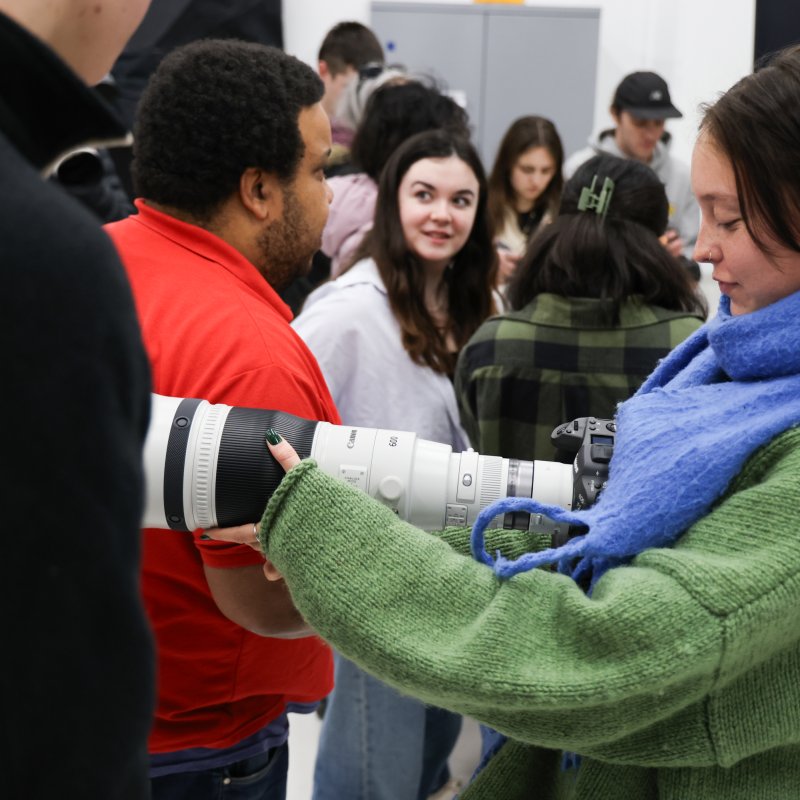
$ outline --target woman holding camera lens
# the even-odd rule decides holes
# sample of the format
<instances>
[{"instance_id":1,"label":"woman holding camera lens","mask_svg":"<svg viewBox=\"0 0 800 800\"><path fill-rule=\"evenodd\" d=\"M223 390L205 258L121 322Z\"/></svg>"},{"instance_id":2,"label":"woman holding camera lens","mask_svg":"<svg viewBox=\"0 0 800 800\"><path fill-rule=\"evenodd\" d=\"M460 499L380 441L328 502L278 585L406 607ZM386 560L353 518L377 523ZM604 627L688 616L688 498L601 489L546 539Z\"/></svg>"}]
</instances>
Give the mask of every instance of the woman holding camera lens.
<instances>
[{"instance_id":1,"label":"woman holding camera lens","mask_svg":"<svg viewBox=\"0 0 800 800\"><path fill-rule=\"evenodd\" d=\"M474 448L484 454L531 460L558 458L549 433L561 422L584 416L613 417L617 404L631 396L663 356L703 324L705 309L686 273L658 242L667 225L669 206L662 182L648 166L636 161L602 154L583 164L565 187L559 214L533 241L505 292L510 309L484 322L461 353L455 375L461 418Z\"/></svg>"},{"instance_id":2,"label":"woman holding camera lens","mask_svg":"<svg viewBox=\"0 0 800 800\"><path fill-rule=\"evenodd\" d=\"M461 133L433 130L408 138L388 160L380 178L374 224L342 276L311 294L294 325L317 359L344 424L415 431L424 438L463 449L467 442L460 423L451 379L458 350L491 311L494 258L486 214L486 185L478 154ZM424 800L448 781L447 759L460 729L461 717L402 696L343 658L336 658L334 691L326 709L315 775L314 800L346 798L353 800Z\"/></svg>"},{"instance_id":3,"label":"woman holding camera lens","mask_svg":"<svg viewBox=\"0 0 800 800\"><path fill-rule=\"evenodd\" d=\"M797 797L800 780L800 548L796 511L800 504L800 254L800 48L782 52L767 66L743 79L704 112L692 164L692 183L703 215L695 256L711 263L723 296L719 313L662 361L638 392L618 409L616 445L607 486L596 505L582 512L548 509L552 516L579 526L578 534L559 550L538 552L523 532L473 530L447 530L437 537L413 529L370 500L304 463L291 470L268 505L260 530L269 574L283 573L299 609L323 637L389 683L433 703L474 716L505 734L462 798L649 798L663 800L768 800ZM281 442L275 452L286 468L296 463L290 448ZM560 572L533 567L557 564ZM244 527L223 534L242 537Z\"/></svg>"}]
</instances>

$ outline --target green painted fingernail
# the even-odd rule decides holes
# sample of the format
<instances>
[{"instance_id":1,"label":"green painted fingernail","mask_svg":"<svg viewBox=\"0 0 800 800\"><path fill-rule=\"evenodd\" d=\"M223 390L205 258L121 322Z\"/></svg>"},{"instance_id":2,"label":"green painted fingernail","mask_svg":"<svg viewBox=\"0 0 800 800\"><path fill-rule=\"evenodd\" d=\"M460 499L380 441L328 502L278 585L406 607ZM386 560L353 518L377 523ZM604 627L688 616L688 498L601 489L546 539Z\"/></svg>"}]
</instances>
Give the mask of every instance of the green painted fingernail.
<instances>
[{"instance_id":1,"label":"green painted fingernail","mask_svg":"<svg viewBox=\"0 0 800 800\"><path fill-rule=\"evenodd\" d=\"M211 537L204 533L199 536L200 541L201 540L211 540Z\"/></svg>"},{"instance_id":2,"label":"green painted fingernail","mask_svg":"<svg viewBox=\"0 0 800 800\"><path fill-rule=\"evenodd\" d=\"M283 437L272 428L268 428L265 433L266 441L272 445L276 445L283 441Z\"/></svg>"}]
</instances>

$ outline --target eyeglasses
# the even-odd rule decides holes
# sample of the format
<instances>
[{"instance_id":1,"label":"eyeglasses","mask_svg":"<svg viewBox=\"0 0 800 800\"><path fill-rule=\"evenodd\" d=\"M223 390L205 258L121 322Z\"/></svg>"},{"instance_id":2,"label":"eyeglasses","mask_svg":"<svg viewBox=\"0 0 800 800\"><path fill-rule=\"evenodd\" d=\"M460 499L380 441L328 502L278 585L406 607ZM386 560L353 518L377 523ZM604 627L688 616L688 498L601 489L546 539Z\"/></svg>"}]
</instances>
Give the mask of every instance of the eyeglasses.
<instances>
[{"instance_id":1,"label":"eyeglasses","mask_svg":"<svg viewBox=\"0 0 800 800\"><path fill-rule=\"evenodd\" d=\"M360 82L377 77L383 72L386 67L382 62L369 62L358 67L358 78Z\"/></svg>"},{"instance_id":2,"label":"eyeglasses","mask_svg":"<svg viewBox=\"0 0 800 800\"><path fill-rule=\"evenodd\" d=\"M360 89L362 84L366 81L376 78L386 71L395 71L405 73L405 67L398 64L385 64L381 62L369 62L358 67L358 82L357 89Z\"/></svg>"}]
</instances>

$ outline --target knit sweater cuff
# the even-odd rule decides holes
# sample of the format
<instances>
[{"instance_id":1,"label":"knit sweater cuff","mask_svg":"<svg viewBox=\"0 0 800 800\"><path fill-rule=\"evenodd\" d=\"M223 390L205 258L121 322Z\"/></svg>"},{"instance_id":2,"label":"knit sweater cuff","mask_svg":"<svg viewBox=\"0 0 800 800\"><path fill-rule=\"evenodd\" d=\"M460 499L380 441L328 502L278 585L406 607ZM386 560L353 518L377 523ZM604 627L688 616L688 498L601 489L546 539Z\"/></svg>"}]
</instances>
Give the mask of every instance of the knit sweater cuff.
<instances>
[{"instance_id":1,"label":"knit sweater cuff","mask_svg":"<svg viewBox=\"0 0 800 800\"><path fill-rule=\"evenodd\" d=\"M304 460L286 474L268 502L258 527L258 539L262 552L266 554L273 520L280 512L284 503L298 481L301 481L306 474L317 469L317 462L310 458Z\"/></svg>"},{"instance_id":2,"label":"knit sweater cuff","mask_svg":"<svg viewBox=\"0 0 800 800\"><path fill-rule=\"evenodd\" d=\"M283 506L289 495L295 493L299 482L307 480L309 473L318 473L317 461L310 459L305 459L288 473L284 477L270 499L262 516L258 529L258 539L263 553L267 553L270 533L274 526L275 519L284 512ZM525 553L539 551L550 547L551 541L549 535L515 530L505 530L499 529L486 531L486 545L489 552L501 551L508 558L517 558ZM462 527L453 527L430 532L445 542L462 555L470 555L469 530Z\"/></svg>"}]
</instances>

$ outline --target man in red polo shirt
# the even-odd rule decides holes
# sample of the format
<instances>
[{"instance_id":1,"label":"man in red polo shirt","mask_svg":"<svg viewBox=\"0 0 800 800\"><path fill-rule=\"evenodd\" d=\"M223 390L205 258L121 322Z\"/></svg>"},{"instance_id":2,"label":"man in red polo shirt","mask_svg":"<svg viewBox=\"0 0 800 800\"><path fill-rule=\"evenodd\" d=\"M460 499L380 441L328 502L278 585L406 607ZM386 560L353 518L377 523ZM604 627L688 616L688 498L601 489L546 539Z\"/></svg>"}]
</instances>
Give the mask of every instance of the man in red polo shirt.
<instances>
[{"instance_id":1,"label":"man in red polo shirt","mask_svg":"<svg viewBox=\"0 0 800 800\"><path fill-rule=\"evenodd\" d=\"M309 67L276 49L235 41L201 41L175 51L163 61L142 97L135 133L133 173L139 214L107 227L128 271L152 368L154 391L166 395L196 397L232 405L278 409L311 419L340 421L314 357L290 327L291 313L275 293L309 268L327 217L331 195L323 171L331 145L330 124L320 104L324 85ZM198 530L192 536L145 530L142 587L157 641L159 689L155 723L149 742L153 800L219 798L234 790L236 798L284 798L287 761L287 707L313 703L329 692L332 680L330 652L304 625L283 585L274 586L263 578L263 557L248 547L204 540Z\"/></svg>"}]
</instances>

